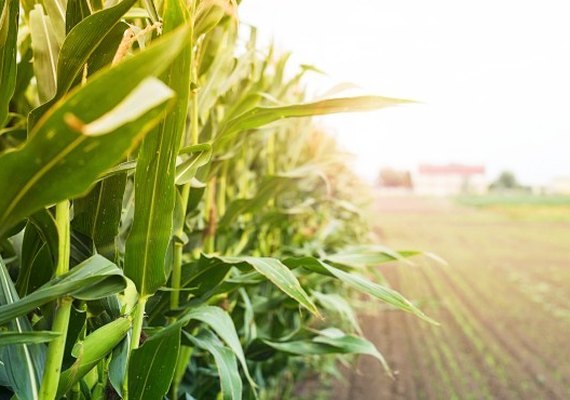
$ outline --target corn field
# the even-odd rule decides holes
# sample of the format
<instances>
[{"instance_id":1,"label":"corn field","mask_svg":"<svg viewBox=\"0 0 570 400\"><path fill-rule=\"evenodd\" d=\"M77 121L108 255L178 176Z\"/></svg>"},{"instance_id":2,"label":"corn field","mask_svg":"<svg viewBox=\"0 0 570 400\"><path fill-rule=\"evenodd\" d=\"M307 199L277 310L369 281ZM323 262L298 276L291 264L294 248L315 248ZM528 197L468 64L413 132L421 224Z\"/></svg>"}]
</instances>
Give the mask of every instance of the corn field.
<instances>
[{"instance_id":1,"label":"corn field","mask_svg":"<svg viewBox=\"0 0 570 400\"><path fill-rule=\"evenodd\" d=\"M358 292L431 322L429 318L397 292L385 286L375 267L382 263L404 259L417 252L396 252L371 242L369 228L361 212L365 189L347 167L344 153L308 116L371 110L408 103L404 100L371 96L307 100L301 79L313 68L301 67L295 75L286 73L288 57L258 46L254 27L242 35L235 0L0 0L0 397L10 399L263 399L292 398L294 385L312 370L329 373L340 355L361 354L375 357L391 373L380 352L361 335L350 298Z\"/></svg>"}]
</instances>

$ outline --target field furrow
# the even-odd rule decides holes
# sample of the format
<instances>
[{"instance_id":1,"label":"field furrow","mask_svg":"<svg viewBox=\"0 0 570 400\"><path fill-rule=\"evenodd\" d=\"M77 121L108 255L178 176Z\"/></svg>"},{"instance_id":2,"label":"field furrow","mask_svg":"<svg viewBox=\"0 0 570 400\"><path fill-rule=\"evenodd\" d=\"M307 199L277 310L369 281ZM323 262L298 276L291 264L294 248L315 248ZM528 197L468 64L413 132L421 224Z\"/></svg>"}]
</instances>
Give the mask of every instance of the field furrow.
<instances>
[{"instance_id":1,"label":"field furrow","mask_svg":"<svg viewBox=\"0 0 570 400\"><path fill-rule=\"evenodd\" d=\"M495 211L478 210L457 206L446 200L430 200L414 198L379 199L378 221L384 241L394 248L416 248L436 253L450 264L443 265L427 257L416 259L414 266L390 265L380 268L392 286L416 302L426 313L440 322L440 327L432 326L413 317L396 311L368 313L362 317L364 332L381 350L397 373L395 380L390 380L379 367L362 357L350 381L350 397L335 397L345 399L570 399L570 348L566 345L570 325L570 223L565 221L517 220Z\"/></svg>"}]
</instances>

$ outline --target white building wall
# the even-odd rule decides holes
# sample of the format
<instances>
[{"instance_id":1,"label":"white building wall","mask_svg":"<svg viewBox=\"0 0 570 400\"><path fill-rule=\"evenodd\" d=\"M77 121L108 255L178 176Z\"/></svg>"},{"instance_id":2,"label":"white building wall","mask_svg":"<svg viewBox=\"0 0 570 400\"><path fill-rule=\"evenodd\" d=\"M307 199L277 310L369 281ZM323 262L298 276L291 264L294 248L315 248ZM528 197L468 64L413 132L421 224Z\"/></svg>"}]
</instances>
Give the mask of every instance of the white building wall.
<instances>
[{"instance_id":1,"label":"white building wall","mask_svg":"<svg viewBox=\"0 0 570 400\"><path fill-rule=\"evenodd\" d=\"M484 194L487 190L487 183L484 174L475 174L468 176L457 174L421 174L417 173L412 176L414 194L429 196L449 196L469 193L470 194Z\"/></svg>"},{"instance_id":2,"label":"white building wall","mask_svg":"<svg viewBox=\"0 0 570 400\"><path fill-rule=\"evenodd\" d=\"M546 191L547 193L552 194L566 195L570 195L570 177L560 177L553 179L551 183L547 186Z\"/></svg>"}]
</instances>

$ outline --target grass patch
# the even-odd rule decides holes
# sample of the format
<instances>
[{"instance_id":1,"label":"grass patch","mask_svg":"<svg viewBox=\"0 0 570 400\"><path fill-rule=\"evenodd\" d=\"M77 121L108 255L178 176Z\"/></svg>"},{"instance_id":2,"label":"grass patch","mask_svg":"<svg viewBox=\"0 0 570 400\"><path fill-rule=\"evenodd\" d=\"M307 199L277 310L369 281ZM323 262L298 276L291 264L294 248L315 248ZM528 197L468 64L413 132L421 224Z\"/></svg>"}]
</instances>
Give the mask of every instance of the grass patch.
<instances>
[{"instance_id":1,"label":"grass patch","mask_svg":"<svg viewBox=\"0 0 570 400\"><path fill-rule=\"evenodd\" d=\"M570 222L570 196L554 195L535 195L524 193L520 194L493 194L481 196L460 196L455 199L457 203L464 205L484 209L502 214L512 219L527 221L562 222Z\"/></svg>"},{"instance_id":2,"label":"grass patch","mask_svg":"<svg viewBox=\"0 0 570 400\"><path fill-rule=\"evenodd\" d=\"M456 198L457 202L464 205L479 207L504 206L519 206L523 205L542 206L570 206L570 196L566 195L535 195L527 193L517 193L515 194L492 194L480 196L460 196Z\"/></svg>"}]
</instances>

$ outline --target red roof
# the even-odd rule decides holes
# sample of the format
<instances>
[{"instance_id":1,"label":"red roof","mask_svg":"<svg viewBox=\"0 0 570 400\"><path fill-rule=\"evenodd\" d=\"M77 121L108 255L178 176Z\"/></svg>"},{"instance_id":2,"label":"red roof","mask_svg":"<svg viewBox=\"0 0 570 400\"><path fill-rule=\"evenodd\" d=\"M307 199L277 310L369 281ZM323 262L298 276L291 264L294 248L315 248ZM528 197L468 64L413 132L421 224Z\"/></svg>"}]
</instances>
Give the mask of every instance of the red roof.
<instances>
[{"instance_id":1,"label":"red roof","mask_svg":"<svg viewBox=\"0 0 570 400\"><path fill-rule=\"evenodd\" d=\"M465 165L457 164L441 165L437 165L421 164L418 168L419 174L432 175L464 175L462 176L468 175L485 174L485 167L480 165Z\"/></svg>"}]
</instances>

